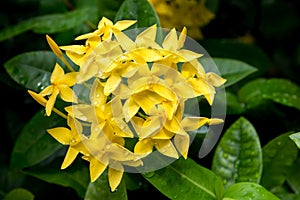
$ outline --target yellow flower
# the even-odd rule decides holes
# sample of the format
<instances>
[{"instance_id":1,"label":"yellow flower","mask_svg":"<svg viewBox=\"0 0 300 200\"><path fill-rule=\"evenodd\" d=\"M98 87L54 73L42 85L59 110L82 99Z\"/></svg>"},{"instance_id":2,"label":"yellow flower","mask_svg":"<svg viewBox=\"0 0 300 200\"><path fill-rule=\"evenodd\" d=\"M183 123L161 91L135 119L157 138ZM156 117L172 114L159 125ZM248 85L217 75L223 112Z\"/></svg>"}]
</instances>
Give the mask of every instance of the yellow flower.
<instances>
[{"instance_id":1,"label":"yellow flower","mask_svg":"<svg viewBox=\"0 0 300 200\"><path fill-rule=\"evenodd\" d=\"M46 130L49 134L59 142L64 145L69 145L69 147L64 160L62 164L61 169L64 169L68 167L75 159L79 153L79 151L76 147L77 145L86 139L87 139L82 133L82 127L80 123L74 119L69 116L68 119L68 125L70 129L63 127L59 127Z\"/></svg>"},{"instance_id":2,"label":"yellow flower","mask_svg":"<svg viewBox=\"0 0 300 200\"><path fill-rule=\"evenodd\" d=\"M81 40L86 39L86 44L84 45L77 45L61 46L60 48L66 51L67 56L75 63L78 65L81 65L85 59L96 47L100 42L107 41L111 40L112 34L115 32L121 31L131 26L136 23L136 20L125 20L119 21L115 24L112 23L112 21L104 17L99 21L98 25L98 29L93 32L81 35L75 38L75 40Z\"/></svg>"},{"instance_id":3,"label":"yellow flower","mask_svg":"<svg viewBox=\"0 0 300 200\"><path fill-rule=\"evenodd\" d=\"M54 106L57 96L60 95L60 96L64 101L69 102L75 102L76 104L77 100L74 91L69 87L73 86L76 82L76 80L77 72L72 72L65 74L64 73L63 69L58 65L60 64L56 64L54 69L50 78L51 85L46 87L46 88L39 93L42 96L49 96L49 98L46 104L46 115L49 117Z\"/></svg>"},{"instance_id":4,"label":"yellow flower","mask_svg":"<svg viewBox=\"0 0 300 200\"><path fill-rule=\"evenodd\" d=\"M94 182L104 171L108 166L108 177L111 191L114 191L120 183L123 175L124 169L123 165L131 166L136 167L142 165L142 160L141 162L140 157L135 155L130 151L121 145L117 143L112 142L112 137L102 131L93 132L90 138L83 141L84 147L83 151L87 151L83 158L90 162L90 173L91 181Z\"/></svg>"},{"instance_id":5,"label":"yellow flower","mask_svg":"<svg viewBox=\"0 0 300 200\"><path fill-rule=\"evenodd\" d=\"M111 101L107 102L107 96L104 95L103 91L104 89L101 83L98 79L95 79L90 92L90 97L91 104L79 104L70 106L65 108L68 113L75 118L77 118L83 121L91 123L91 129L92 131L105 129L105 132L120 138L121 139L124 137L133 137L133 134L127 124L123 119L124 117L122 111L122 105L118 97L113 98Z\"/></svg>"},{"instance_id":6,"label":"yellow flower","mask_svg":"<svg viewBox=\"0 0 300 200\"><path fill-rule=\"evenodd\" d=\"M212 105L216 91L215 92L215 87L218 87L222 85L227 81L216 74L217 73L211 72L205 73L205 72L201 64L201 63L196 60L195 60L191 62L184 63L182 67L182 73L186 78L190 84L194 89L195 93L199 96L204 95L204 96L210 105Z\"/></svg>"},{"instance_id":7,"label":"yellow flower","mask_svg":"<svg viewBox=\"0 0 300 200\"><path fill-rule=\"evenodd\" d=\"M148 0L152 5L156 11L160 19L161 26L165 28L171 28L175 27L176 29L180 29L185 26L189 29L189 35L195 39L202 39L203 37L200 28L208 24L215 16L211 11L206 8L205 4L206 0L188 0L190 1L184 0Z\"/></svg>"}]
</instances>

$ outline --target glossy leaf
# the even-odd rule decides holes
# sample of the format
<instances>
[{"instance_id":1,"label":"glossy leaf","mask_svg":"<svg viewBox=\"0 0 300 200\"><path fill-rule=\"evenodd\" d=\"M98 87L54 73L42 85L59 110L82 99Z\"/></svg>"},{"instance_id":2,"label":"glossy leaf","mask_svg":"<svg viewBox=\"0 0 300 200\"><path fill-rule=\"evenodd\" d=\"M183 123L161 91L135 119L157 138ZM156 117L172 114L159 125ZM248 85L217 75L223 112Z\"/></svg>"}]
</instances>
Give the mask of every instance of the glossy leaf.
<instances>
[{"instance_id":1,"label":"glossy leaf","mask_svg":"<svg viewBox=\"0 0 300 200\"><path fill-rule=\"evenodd\" d=\"M300 110L300 87L288 80L284 79L279 79L274 78L270 79L257 79L247 83L246 85L242 87L238 93L238 98L239 96L240 101L244 102L248 108L251 108L257 106L264 100L271 100L275 102L279 103L283 105L293 107Z\"/></svg>"},{"instance_id":2,"label":"glossy leaf","mask_svg":"<svg viewBox=\"0 0 300 200\"><path fill-rule=\"evenodd\" d=\"M263 147L263 172L261 180L261 184L265 187L270 190L275 187L280 186L284 183L288 176L292 166L297 157L298 150L296 146L293 142L289 137L290 133L286 133L279 136L272 140Z\"/></svg>"},{"instance_id":3,"label":"glossy leaf","mask_svg":"<svg viewBox=\"0 0 300 200\"><path fill-rule=\"evenodd\" d=\"M300 132L297 133L295 133L289 136L295 143L300 150Z\"/></svg>"},{"instance_id":4,"label":"glossy leaf","mask_svg":"<svg viewBox=\"0 0 300 200\"><path fill-rule=\"evenodd\" d=\"M225 84L225 87L227 87L234 84L239 81L251 74L258 70L257 69L246 63L238 60L225 58L213 58L213 59L217 66L221 74L221 76L227 80Z\"/></svg>"},{"instance_id":5,"label":"glossy leaf","mask_svg":"<svg viewBox=\"0 0 300 200\"><path fill-rule=\"evenodd\" d=\"M5 195L3 200L32 200L34 199L34 195L29 191L23 188L15 188Z\"/></svg>"},{"instance_id":6,"label":"glossy leaf","mask_svg":"<svg viewBox=\"0 0 300 200\"><path fill-rule=\"evenodd\" d=\"M127 195L126 186L124 180L122 180L116 191L112 192L111 191L109 185L107 172L106 171L94 182L89 184L85 195L85 200L96 200L100 199L113 200L127 200Z\"/></svg>"},{"instance_id":7,"label":"glossy leaf","mask_svg":"<svg viewBox=\"0 0 300 200\"><path fill-rule=\"evenodd\" d=\"M228 128L223 136L220 141L216 149L213 160L212 169L213 172L222 177L225 188L238 182L250 182L259 183L261 175L262 169L262 152L259 139L255 129L249 121L242 117L241 117Z\"/></svg>"},{"instance_id":8,"label":"glossy leaf","mask_svg":"<svg viewBox=\"0 0 300 200\"><path fill-rule=\"evenodd\" d=\"M299 194L300 194L300 169L299 171L300 163L300 158L298 158L293 164L289 172L289 174L287 178L287 182L290 187L294 193Z\"/></svg>"},{"instance_id":9,"label":"glossy leaf","mask_svg":"<svg viewBox=\"0 0 300 200\"><path fill-rule=\"evenodd\" d=\"M70 166L66 169L62 170L60 168L62 163L62 159L57 159L48 164L44 166L37 166L24 171L24 173L30 175L47 182L52 183L63 186L73 188L82 199L84 196L89 183L89 176L88 165L86 165L80 160L75 160L75 162Z\"/></svg>"},{"instance_id":10,"label":"glossy leaf","mask_svg":"<svg viewBox=\"0 0 300 200\"><path fill-rule=\"evenodd\" d=\"M160 25L159 19L155 11L151 5L147 0L125 0L119 9L115 17L115 21L124 20L138 20L136 24L130 27L131 28L143 28L148 27L154 24L157 24L157 26L161 26Z\"/></svg>"},{"instance_id":11,"label":"glossy leaf","mask_svg":"<svg viewBox=\"0 0 300 200\"><path fill-rule=\"evenodd\" d=\"M35 114L29 122L25 126L22 130L16 141L12 152L11 159L11 167L16 168L23 168L35 165L48 157L54 153L63 146L50 136L46 131L46 129L58 126L66 120L54 114L49 117L45 117L44 113L45 113L44 109Z\"/></svg>"},{"instance_id":12,"label":"glossy leaf","mask_svg":"<svg viewBox=\"0 0 300 200\"><path fill-rule=\"evenodd\" d=\"M195 199L206 199L204 200L216 199L216 190L219 190L219 188L216 189L218 177L214 173L207 169L199 165L189 158L185 160L181 158L172 164L161 169L156 171L144 174L144 177L155 187L162 193L169 198L172 199L188 200Z\"/></svg>"},{"instance_id":13,"label":"glossy leaf","mask_svg":"<svg viewBox=\"0 0 300 200\"><path fill-rule=\"evenodd\" d=\"M27 31L32 30L37 33L45 34L49 34L54 33L65 31L75 27L81 24L88 16L90 10L88 9L80 9L68 12L67 12L63 14L52 14L41 16L40 16L25 20L16 25L10 26L0 31L0 41L2 41Z\"/></svg>"},{"instance_id":14,"label":"glossy leaf","mask_svg":"<svg viewBox=\"0 0 300 200\"><path fill-rule=\"evenodd\" d=\"M235 94L228 92L226 92L226 103L227 101L226 107L227 105L226 113L229 114L241 114L246 111L246 107L244 103L240 102L238 98Z\"/></svg>"},{"instance_id":15,"label":"glossy leaf","mask_svg":"<svg viewBox=\"0 0 300 200\"><path fill-rule=\"evenodd\" d=\"M237 42L236 40L225 39L219 40L221 39L206 39L201 42L201 44L212 57L216 57L229 58L239 60L249 64L249 65L253 66L258 69L257 73L255 74L262 74L267 70L271 63L269 59L263 50L258 47L254 45L245 44Z\"/></svg>"},{"instance_id":16,"label":"glossy leaf","mask_svg":"<svg viewBox=\"0 0 300 200\"><path fill-rule=\"evenodd\" d=\"M249 200L278 200L280 199L267 190L262 186L258 184L249 182L240 182L242 183L237 183L233 185L226 189L223 197L222 200L238 200L242 199Z\"/></svg>"},{"instance_id":17,"label":"glossy leaf","mask_svg":"<svg viewBox=\"0 0 300 200\"><path fill-rule=\"evenodd\" d=\"M54 67L56 62L58 61L56 56L52 52L48 51L37 51L35 52L29 52L18 55L12 58L4 64L6 70L11 77L18 83L28 89L33 90L37 92L40 91L50 84L50 79L51 73Z\"/></svg>"}]
</instances>

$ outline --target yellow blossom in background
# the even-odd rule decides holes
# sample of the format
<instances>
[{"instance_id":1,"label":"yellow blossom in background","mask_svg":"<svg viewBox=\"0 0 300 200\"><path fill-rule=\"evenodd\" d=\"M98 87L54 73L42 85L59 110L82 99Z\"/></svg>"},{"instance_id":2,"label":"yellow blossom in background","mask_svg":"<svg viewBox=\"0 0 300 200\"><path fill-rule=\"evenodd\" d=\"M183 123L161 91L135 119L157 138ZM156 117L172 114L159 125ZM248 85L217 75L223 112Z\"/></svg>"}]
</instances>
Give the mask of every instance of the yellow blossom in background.
<instances>
[{"instance_id":1,"label":"yellow blossom in background","mask_svg":"<svg viewBox=\"0 0 300 200\"><path fill-rule=\"evenodd\" d=\"M205 5L206 0L148 0L152 5L156 11L160 19L161 25L164 28L171 28L175 27L177 29L181 29L185 26L189 31L189 36L195 39L202 39L203 37L202 33L200 28L208 24L215 16Z\"/></svg>"},{"instance_id":2,"label":"yellow blossom in background","mask_svg":"<svg viewBox=\"0 0 300 200\"><path fill-rule=\"evenodd\" d=\"M50 85L39 93L29 91L29 93L37 102L46 107L46 115L50 117L52 110L68 120L68 128L58 127L47 130L49 134L62 144L69 146L61 168L64 169L70 165L79 153L89 164L90 178L93 183L107 169L110 188L113 192L120 184L125 168L142 169L145 159L150 157L155 150L161 155L176 159L181 156L186 159L191 141L190 131L196 131L203 126L223 123L222 119L198 116L193 113L187 113L185 109L188 100L197 100L199 96L207 99L209 105L213 104L216 92L216 87L220 87L226 81L217 74L212 72L206 72L199 61L203 55L185 48L187 28L183 27L179 35L173 27L164 37L159 44L156 39L158 29L156 25L147 28L141 32L133 39L123 31L135 23L135 20L125 20L114 23L104 17L100 21L95 31L77 37L78 40L85 40L85 45L73 45L60 47L47 35L47 40L51 48L60 59L64 60L63 50L72 62L78 66L78 71L74 72L73 68L69 68L70 72L65 73L60 65L56 64L50 78ZM64 108L65 114L55 108L55 101L59 95L63 101L70 102ZM62 62L67 66L71 66L68 62ZM189 26L192 24L182 21ZM128 141L132 142L128 147ZM200 5L204 6L203 0ZM195 4L195 8L199 9Z\"/></svg>"}]
</instances>

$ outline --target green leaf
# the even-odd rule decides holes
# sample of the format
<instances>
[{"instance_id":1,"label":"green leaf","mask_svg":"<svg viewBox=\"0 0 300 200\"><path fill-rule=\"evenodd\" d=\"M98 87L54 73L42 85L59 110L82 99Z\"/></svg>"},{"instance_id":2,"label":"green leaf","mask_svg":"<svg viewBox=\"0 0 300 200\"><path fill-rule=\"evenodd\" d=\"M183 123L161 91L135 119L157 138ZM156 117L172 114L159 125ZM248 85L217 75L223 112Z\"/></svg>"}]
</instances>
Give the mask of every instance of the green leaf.
<instances>
[{"instance_id":1,"label":"green leaf","mask_svg":"<svg viewBox=\"0 0 300 200\"><path fill-rule=\"evenodd\" d=\"M263 172L261 180L261 185L271 190L277 186L281 186L285 181L291 169L293 164L297 157L298 150L295 144L290 140L289 135L292 133L287 133L279 136L272 140L263 147Z\"/></svg>"},{"instance_id":2,"label":"green leaf","mask_svg":"<svg viewBox=\"0 0 300 200\"><path fill-rule=\"evenodd\" d=\"M221 76L227 80L225 84L225 87L232 85L241 80L247 76L257 71L257 69L246 63L238 60L225 58L213 58L213 59L217 66L221 74Z\"/></svg>"},{"instance_id":3,"label":"green leaf","mask_svg":"<svg viewBox=\"0 0 300 200\"><path fill-rule=\"evenodd\" d=\"M2 41L27 31L32 30L37 33L44 34L48 34L60 32L68 30L77 26L81 24L88 18L89 13L92 10L88 9L84 8L85 9L79 9L61 14L52 14L36 17L29 19L23 21L18 24L11 26L8 27L0 31L0 41Z\"/></svg>"},{"instance_id":4,"label":"green leaf","mask_svg":"<svg viewBox=\"0 0 300 200\"><path fill-rule=\"evenodd\" d=\"M11 167L16 168L23 168L35 165L48 157L63 146L50 136L46 131L46 129L58 126L66 120L54 114L49 117L45 117L44 113L44 109L35 114L29 122L25 126L16 141L12 152L11 159Z\"/></svg>"},{"instance_id":5,"label":"green leaf","mask_svg":"<svg viewBox=\"0 0 300 200\"><path fill-rule=\"evenodd\" d=\"M239 199L248 200L278 200L280 199L267 190L262 186L258 184L249 182L240 182L242 183L237 183L233 185L226 189L222 200L241 200Z\"/></svg>"},{"instance_id":6,"label":"green leaf","mask_svg":"<svg viewBox=\"0 0 300 200\"><path fill-rule=\"evenodd\" d=\"M21 188L15 188L5 195L3 200L32 200L34 199L34 195L29 191L25 189Z\"/></svg>"},{"instance_id":7,"label":"green leaf","mask_svg":"<svg viewBox=\"0 0 300 200\"><path fill-rule=\"evenodd\" d=\"M287 178L287 182L290 187L294 192L295 193L300 195L300 169L299 171L300 165L300 158L298 158L293 164L293 165L290 170L289 174Z\"/></svg>"},{"instance_id":8,"label":"green leaf","mask_svg":"<svg viewBox=\"0 0 300 200\"><path fill-rule=\"evenodd\" d=\"M240 43L238 41L229 39L204 39L201 43L201 44L212 57L216 57L229 58L239 60L249 64L249 65L253 66L258 69L257 73L255 74L263 74L268 69L271 64L270 60L262 49L254 45L252 45Z\"/></svg>"},{"instance_id":9,"label":"green leaf","mask_svg":"<svg viewBox=\"0 0 300 200\"><path fill-rule=\"evenodd\" d=\"M206 199L204 200L216 199L216 191L220 188L216 188L218 184L217 183L218 177L214 173L207 169L195 163L192 159L188 158L185 160L181 158L172 164L154 172L151 172L144 174L144 177L155 187L162 193L169 198L172 199L188 200L195 199Z\"/></svg>"},{"instance_id":10,"label":"green leaf","mask_svg":"<svg viewBox=\"0 0 300 200\"><path fill-rule=\"evenodd\" d=\"M239 101L238 97L234 94L229 92L226 92L226 99L227 105L226 103L227 108L226 110L226 114L241 114L245 112L246 110L245 104Z\"/></svg>"},{"instance_id":11,"label":"green leaf","mask_svg":"<svg viewBox=\"0 0 300 200\"><path fill-rule=\"evenodd\" d=\"M100 199L113 200L127 200L127 194L125 182L122 180L120 184L115 192L111 192L109 185L107 172L106 171L94 182L89 184L85 195L85 200L96 200Z\"/></svg>"},{"instance_id":12,"label":"green leaf","mask_svg":"<svg viewBox=\"0 0 300 200\"><path fill-rule=\"evenodd\" d=\"M286 106L289 106L300 110L300 89L297 85L286 79L281 79L274 78L270 79L257 79L249 82L240 89L238 93L238 96L241 102L244 102L248 108L252 108L259 105L264 100L271 100Z\"/></svg>"},{"instance_id":13,"label":"green leaf","mask_svg":"<svg viewBox=\"0 0 300 200\"><path fill-rule=\"evenodd\" d=\"M289 136L295 143L300 150L300 132L297 133L295 133Z\"/></svg>"},{"instance_id":14,"label":"green leaf","mask_svg":"<svg viewBox=\"0 0 300 200\"><path fill-rule=\"evenodd\" d=\"M223 136L220 141L216 149L213 160L212 169L213 172L222 177L225 188L238 182L250 182L259 183L262 171L262 152L259 139L255 129L249 121L242 117L241 117L228 128Z\"/></svg>"},{"instance_id":15,"label":"green leaf","mask_svg":"<svg viewBox=\"0 0 300 200\"><path fill-rule=\"evenodd\" d=\"M32 23L36 25L33 27L33 31L37 33L44 34L50 34L54 33L61 32L68 30L82 24L88 17L91 8L82 8L84 9L79 9L72 11L67 12L63 14L54 14L37 17L33 19L32 18Z\"/></svg>"},{"instance_id":16,"label":"green leaf","mask_svg":"<svg viewBox=\"0 0 300 200\"><path fill-rule=\"evenodd\" d=\"M62 163L62 159L55 159L55 160L51 162L51 163L44 166L36 166L30 169L23 171L24 173L45 181L49 183L52 183L66 187L70 187L76 190L77 193L82 199L84 196L89 183L89 173L88 166L81 160L75 160L67 169L61 170L60 168Z\"/></svg>"},{"instance_id":17,"label":"green leaf","mask_svg":"<svg viewBox=\"0 0 300 200\"><path fill-rule=\"evenodd\" d=\"M281 194L276 195L281 199L284 200L300 200L300 194L285 193Z\"/></svg>"},{"instance_id":18,"label":"green leaf","mask_svg":"<svg viewBox=\"0 0 300 200\"><path fill-rule=\"evenodd\" d=\"M50 84L50 79L51 73L55 65L58 60L56 56L52 52L48 51L37 51L35 52L29 52L18 55L14 57L8 61L4 64L5 68L8 73L12 78L14 80L21 85L28 89L33 90L37 92L40 91Z\"/></svg>"},{"instance_id":19,"label":"green leaf","mask_svg":"<svg viewBox=\"0 0 300 200\"><path fill-rule=\"evenodd\" d=\"M144 28L154 25L152 24L157 24L157 26L161 26L160 25L159 19L155 11L151 5L147 0L125 0L119 9L116 15L115 20L115 21L124 20L137 20L136 24L130 27L131 28Z\"/></svg>"}]
</instances>

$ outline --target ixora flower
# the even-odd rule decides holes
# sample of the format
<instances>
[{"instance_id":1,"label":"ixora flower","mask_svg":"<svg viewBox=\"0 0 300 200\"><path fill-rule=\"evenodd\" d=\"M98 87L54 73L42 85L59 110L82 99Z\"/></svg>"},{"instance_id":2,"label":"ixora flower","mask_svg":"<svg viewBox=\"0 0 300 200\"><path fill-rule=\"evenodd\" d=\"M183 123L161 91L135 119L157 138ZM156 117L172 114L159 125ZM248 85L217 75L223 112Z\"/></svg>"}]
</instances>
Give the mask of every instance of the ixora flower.
<instances>
[{"instance_id":1,"label":"ixora flower","mask_svg":"<svg viewBox=\"0 0 300 200\"><path fill-rule=\"evenodd\" d=\"M158 152L162 158L171 158L175 160L182 156L187 159L189 147L192 141L191 133L206 125L212 125L222 123L223 119L215 118L209 118L187 110L197 110L199 97L204 97L207 101L207 106L212 106L217 92L215 88L223 85L226 80L212 72L206 72L200 62L202 54L184 48L188 29L184 28L179 35L174 28L165 34L154 25L144 30L134 30L135 37L129 37L125 30L137 21L129 20L120 21L114 24L106 18L102 18L96 31L79 36L75 39L86 40L85 46L73 45L60 47L47 35L47 40L54 53L59 57L70 72L65 72L59 64L55 65L50 80L51 84L39 93L29 91L30 95L45 108L47 117L53 111L67 119L68 128L64 127L55 127L46 131L59 142L69 147L61 167L63 169L67 168L76 158L80 154L89 164L91 182L95 181L107 168L110 188L113 192L120 183L124 172L133 169L139 172L143 172L145 166L148 170L150 162L146 161L152 155ZM56 98L61 98L66 104L63 112L55 108ZM73 64L68 63L60 49L64 50ZM188 109L191 100L196 101L197 106L192 109ZM158 43L157 36L158 30L165 37ZM71 68L74 64L78 65L78 72Z\"/></svg>"}]
</instances>

